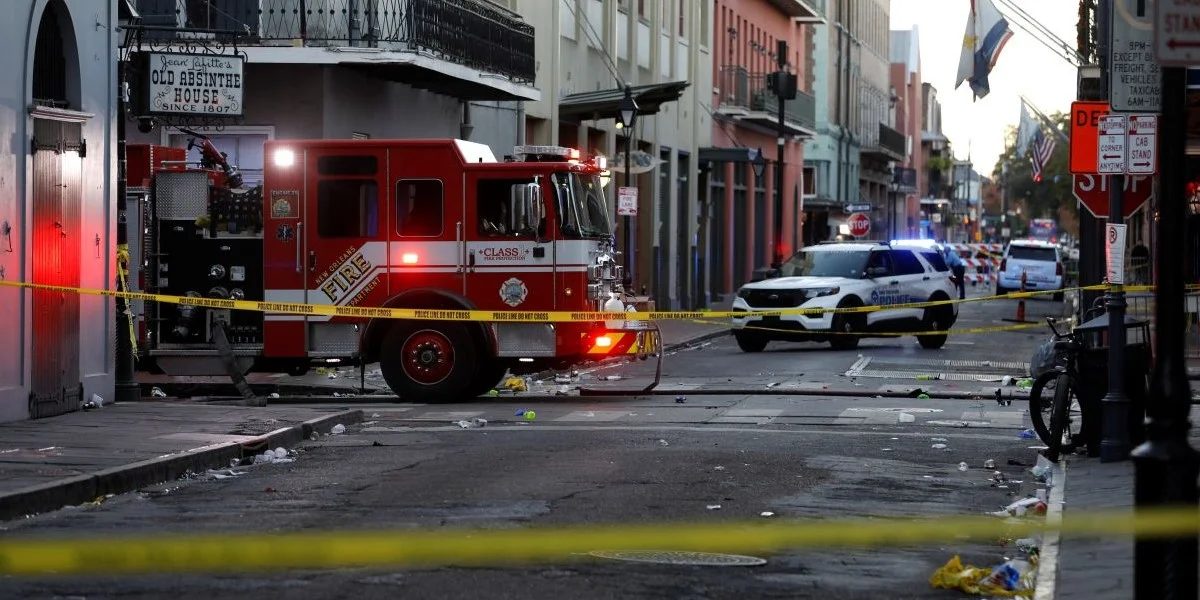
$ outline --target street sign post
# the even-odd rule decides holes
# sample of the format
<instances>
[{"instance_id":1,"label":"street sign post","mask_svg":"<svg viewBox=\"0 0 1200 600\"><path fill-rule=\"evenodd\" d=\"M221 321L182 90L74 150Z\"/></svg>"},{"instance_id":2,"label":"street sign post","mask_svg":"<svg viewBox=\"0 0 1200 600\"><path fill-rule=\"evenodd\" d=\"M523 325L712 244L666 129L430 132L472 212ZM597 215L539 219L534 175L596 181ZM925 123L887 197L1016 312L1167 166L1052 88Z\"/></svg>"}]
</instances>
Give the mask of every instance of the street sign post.
<instances>
[{"instance_id":1,"label":"street sign post","mask_svg":"<svg viewBox=\"0 0 1200 600\"><path fill-rule=\"evenodd\" d=\"M869 234L871 230L871 221L868 215L861 213L856 213L849 216L847 220L847 225L852 236L861 238Z\"/></svg>"},{"instance_id":2,"label":"street sign post","mask_svg":"<svg viewBox=\"0 0 1200 600\"><path fill-rule=\"evenodd\" d=\"M1114 9L1111 21L1111 35L1109 69L1110 102L1113 111L1157 112L1161 111L1161 73L1155 57L1154 46L1154 11L1158 0L1113 0Z\"/></svg>"},{"instance_id":3,"label":"street sign post","mask_svg":"<svg viewBox=\"0 0 1200 600\"><path fill-rule=\"evenodd\" d=\"M1076 101L1071 104L1071 118L1069 130L1070 140L1069 171L1074 174L1093 174L1097 172L1098 145L1098 123L1100 118L1110 112L1108 102Z\"/></svg>"},{"instance_id":4,"label":"street sign post","mask_svg":"<svg viewBox=\"0 0 1200 600\"><path fill-rule=\"evenodd\" d=\"M1107 219L1109 212L1109 195L1110 177L1102 175L1075 174L1073 185L1073 194L1088 211L1098 219ZM1153 197L1153 187L1151 177L1140 175L1123 176L1123 217L1128 218L1148 202Z\"/></svg>"},{"instance_id":5,"label":"street sign post","mask_svg":"<svg viewBox=\"0 0 1200 600\"><path fill-rule=\"evenodd\" d=\"M1125 267L1124 263L1127 225L1121 224L1108 224L1106 228L1106 253L1107 275L1108 282L1113 285L1125 285Z\"/></svg>"},{"instance_id":6,"label":"street sign post","mask_svg":"<svg viewBox=\"0 0 1200 600\"><path fill-rule=\"evenodd\" d=\"M1098 125L1097 164L1096 173L1101 174L1124 174L1126 170L1127 146L1127 119L1125 115L1117 114L1110 114L1100 118Z\"/></svg>"},{"instance_id":7,"label":"street sign post","mask_svg":"<svg viewBox=\"0 0 1200 600\"><path fill-rule=\"evenodd\" d=\"M628 186L630 187L620 187L618 191L617 215L621 216L637 216L638 212L638 187Z\"/></svg>"},{"instance_id":8,"label":"street sign post","mask_svg":"<svg viewBox=\"0 0 1200 600\"><path fill-rule=\"evenodd\" d=\"M1127 160L1128 174L1154 175L1157 171L1157 129L1158 119L1157 115L1136 114L1128 116L1128 126L1126 144L1128 149Z\"/></svg>"},{"instance_id":9,"label":"street sign post","mask_svg":"<svg viewBox=\"0 0 1200 600\"><path fill-rule=\"evenodd\" d=\"M864 212L868 212L872 210L872 204L849 204L844 206L844 212L849 213Z\"/></svg>"},{"instance_id":10,"label":"street sign post","mask_svg":"<svg viewBox=\"0 0 1200 600\"><path fill-rule=\"evenodd\" d=\"M1179 66L1184 67L1200 64L1200 28L1195 27L1196 22L1200 22L1200 3L1175 0L1161 0L1156 3L1155 10L1154 44L1156 57L1161 67Z\"/></svg>"}]
</instances>

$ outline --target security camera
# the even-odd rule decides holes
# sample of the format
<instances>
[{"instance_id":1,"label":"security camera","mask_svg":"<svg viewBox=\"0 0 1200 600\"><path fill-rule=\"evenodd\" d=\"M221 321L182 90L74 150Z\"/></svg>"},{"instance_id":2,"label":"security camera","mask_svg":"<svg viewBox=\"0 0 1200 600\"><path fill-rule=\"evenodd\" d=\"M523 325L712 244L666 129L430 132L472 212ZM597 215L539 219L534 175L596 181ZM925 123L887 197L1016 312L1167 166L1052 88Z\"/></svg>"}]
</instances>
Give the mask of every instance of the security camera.
<instances>
[{"instance_id":1,"label":"security camera","mask_svg":"<svg viewBox=\"0 0 1200 600\"><path fill-rule=\"evenodd\" d=\"M148 133L152 132L156 125L156 122L151 118L138 118L138 130L143 133Z\"/></svg>"}]
</instances>

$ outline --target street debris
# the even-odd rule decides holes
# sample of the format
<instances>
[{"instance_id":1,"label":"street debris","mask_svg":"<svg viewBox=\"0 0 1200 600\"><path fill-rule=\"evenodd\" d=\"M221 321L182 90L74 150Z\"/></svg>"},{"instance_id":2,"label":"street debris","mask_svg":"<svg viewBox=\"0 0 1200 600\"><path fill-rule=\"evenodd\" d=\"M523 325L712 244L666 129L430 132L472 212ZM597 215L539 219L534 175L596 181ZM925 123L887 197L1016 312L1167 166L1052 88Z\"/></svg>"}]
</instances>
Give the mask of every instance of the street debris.
<instances>
[{"instance_id":1,"label":"street debris","mask_svg":"<svg viewBox=\"0 0 1200 600\"><path fill-rule=\"evenodd\" d=\"M346 429L344 425L339 423L333 426L330 431L330 435L339 435L345 433Z\"/></svg>"},{"instance_id":2,"label":"street debris","mask_svg":"<svg viewBox=\"0 0 1200 600\"><path fill-rule=\"evenodd\" d=\"M776 516L775 515L775 513L770 511L764 511L760 513L761 518L762 517L768 518Z\"/></svg>"},{"instance_id":3,"label":"street debris","mask_svg":"<svg viewBox=\"0 0 1200 600\"><path fill-rule=\"evenodd\" d=\"M268 450L254 457L253 464L288 463L295 461L294 453L284 448L280 447L273 450Z\"/></svg>"},{"instance_id":4,"label":"street debris","mask_svg":"<svg viewBox=\"0 0 1200 600\"><path fill-rule=\"evenodd\" d=\"M509 377L504 384L504 388L515 393L528 391L528 380L518 377Z\"/></svg>"},{"instance_id":5,"label":"street debris","mask_svg":"<svg viewBox=\"0 0 1200 600\"><path fill-rule=\"evenodd\" d=\"M947 444L941 443L936 443L931 445L931 448L934 449L944 450L948 449L948 448Z\"/></svg>"},{"instance_id":6,"label":"street debris","mask_svg":"<svg viewBox=\"0 0 1200 600\"><path fill-rule=\"evenodd\" d=\"M966 593L978 595L1008 597L1021 596L1028 597L1032 595L1035 569L1030 561L1019 559L1008 560L993 568L978 567L971 565L963 565L960 557L956 555L931 575L929 582L934 589L956 589Z\"/></svg>"},{"instance_id":7,"label":"street debris","mask_svg":"<svg viewBox=\"0 0 1200 600\"><path fill-rule=\"evenodd\" d=\"M1004 510L987 513L992 516L1005 517L1023 517L1030 513L1038 515L1045 515L1047 508L1046 503L1037 497L1029 497L1010 503Z\"/></svg>"},{"instance_id":8,"label":"street debris","mask_svg":"<svg viewBox=\"0 0 1200 600\"><path fill-rule=\"evenodd\" d=\"M476 418L469 420L462 420L454 421L451 423L463 429L484 428L488 423L487 419Z\"/></svg>"},{"instance_id":9,"label":"street debris","mask_svg":"<svg viewBox=\"0 0 1200 600\"><path fill-rule=\"evenodd\" d=\"M658 444L665 447L670 445L668 441L664 439L658 439Z\"/></svg>"},{"instance_id":10,"label":"street debris","mask_svg":"<svg viewBox=\"0 0 1200 600\"><path fill-rule=\"evenodd\" d=\"M83 410L87 410L98 409L102 407L104 403L103 398L97 394L93 394L89 400L82 405Z\"/></svg>"},{"instance_id":11,"label":"street debris","mask_svg":"<svg viewBox=\"0 0 1200 600\"><path fill-rule=\"evenodd\" d=\"M986 459L983 464L984 469L994 469L995 467L995 461L992 459Z\"/></svg>"},{"instance_id":12,"label":"street debris","mask_svg":"<svg viewBox=\"0 0 1200 600\"><path fill-rule=\"evenodd\" d=\"M160 398L164 398L168 395L159 387L155 386L151 388L151 397Z\"/></svg>"},{"instance_id":13,"label":"street debris","mask_svg":"<svg viewBox=\"0 0 1200 600\"><path fill-rule=\"evenodd\" d=\"M709 510L719 510L721 509L721 505L719 504L711 504L706 507Z\"/></svg>"},{"instance_id":14,"label":"street debris","mask_svg":"<svg viewBox=\"0 0 1200 600\"><path fill-rule=\"evenodd\" d=\"M966 472L969 468L968 464L965 462L960 462L958 466L958 470L962 472Z\"/></svg>"},{"instance_id":15,"label":"street debris","mask_svg":"<svg viewBox=\"0 0 1200 600\"><path fill-rule=\"evenodd\" d=\"M686 403L686 399L687 400L685 396L678 396L674 399L677 404L681 404Z\"/></svg>"}]
</instances>

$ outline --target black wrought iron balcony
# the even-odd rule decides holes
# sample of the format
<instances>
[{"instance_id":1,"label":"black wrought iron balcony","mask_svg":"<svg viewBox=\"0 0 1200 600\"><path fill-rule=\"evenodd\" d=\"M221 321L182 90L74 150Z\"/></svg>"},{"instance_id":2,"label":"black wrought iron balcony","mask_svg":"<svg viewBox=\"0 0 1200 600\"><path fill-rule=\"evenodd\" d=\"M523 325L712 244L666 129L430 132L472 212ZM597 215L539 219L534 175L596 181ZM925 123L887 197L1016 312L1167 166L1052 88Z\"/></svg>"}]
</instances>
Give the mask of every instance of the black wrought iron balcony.
<instances>
[{"instance_id":1,"label":"black wrought iron balcony","mask_svg":"<svg viewBox=\"0 0 1200 600\"><path fill-rule=\"evenodd\" d=\"M487 72L505 76L517 82L532 83L536 76L534 28L519 17L484 0L137 0L136 5L146 25L166 26L239 32L238 44L247 46L352 47L427 53L443 60ZM181 33L179 37L197 37L195 33Z\"/></svg>"},{"instance_id":2,"label":"black wrought iron balcony","mask_svg":"<svg viewBox=\"0 0 1200 600\"><path fill-rule=\"evenodd\" d=\"M880 123L878 127L877 139L865 139L862 153L866 154L883 161L901 161L907 154L907 137L902 133L887 125Z\"/></svg>"},{"instance_id":3,"label":"black wrought iron balcony","mask_svg":"<svg viewBox=\"0 0 1200 600\"><path fill-rule=\"evenodd\" d=\"M719 94L716 109L717 114L732 115L744 115L750 110L750 75L748 70L740 66L721 66L718 72L716 84Z\"/></svg>"}]
</instances>

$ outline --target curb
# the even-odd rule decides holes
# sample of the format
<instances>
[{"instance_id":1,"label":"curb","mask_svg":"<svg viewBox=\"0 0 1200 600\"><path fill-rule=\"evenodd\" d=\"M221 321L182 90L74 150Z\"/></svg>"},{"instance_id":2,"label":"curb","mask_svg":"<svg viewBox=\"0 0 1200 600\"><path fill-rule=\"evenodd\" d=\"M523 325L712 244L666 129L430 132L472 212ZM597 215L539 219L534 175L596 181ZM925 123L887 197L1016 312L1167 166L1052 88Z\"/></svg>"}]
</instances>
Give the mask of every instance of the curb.
<instances>
[{"instance_id":1,"label":"curb","mask_svg":"<svg viewBox=\"0 0 1200 600\"><path fill-rule=\"evenodd\" d=\"M202 447L180 453L115 467L92 473L58 480L0 495L0 522L23 516L53 511L69 506L82 504L110 494L123 494L147 486L174 480L188 473L229 466L232 459L241 459L275 446L292 446L308 438L314 431L324 433L339 423L346 425L362 422L364 414L359 410L347 410L312 419L241 442L229 442Z\"/></svg>"},{"instance_id":2,"label":"curb","mask_svg":"<svg viewBox=\"0 0 1200 600\"><path fill-rule=\"evenodd\" d=\"M676 390L653 390L629 394L617 389L591 388L579 388L580 396L626 395L649 396L687 395L704 396L731 395L756 395L826 397L917 399L911 392L897 391L865 391L829 389L825 390L787 389L757 387L755 388L719 388ZM994 393L956 392L938 392L924 391L928 399L941 400L994 400ZM1014 396L1010 395L1003 398L1016 402L1028 400L1028 396Z\"/></svg>"},{"instance_id":3,"label":"curb","mask_svg":"<svg viewBox=\"0 0 1200 600\"><path fill-rule=\"evenodd\" d=\"M1061 538L1061 534L1057 528L1061 526L1063 515L1067 466L1066 459L1060 460L1059 468L1052 472L1046 519L1046 525L1056 528L1043 534L1042 546L1039 550L1039 558L1033 600L1054 600L1057 594L1057 584L1058 560Z\"/></svg>"}]
</instances>

